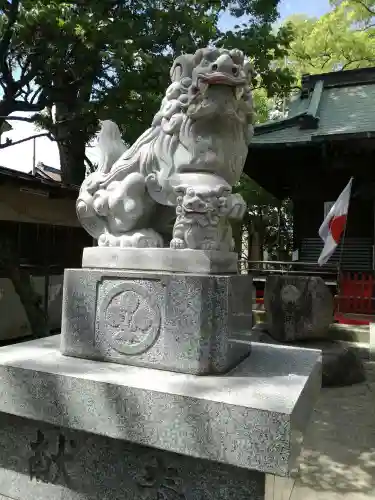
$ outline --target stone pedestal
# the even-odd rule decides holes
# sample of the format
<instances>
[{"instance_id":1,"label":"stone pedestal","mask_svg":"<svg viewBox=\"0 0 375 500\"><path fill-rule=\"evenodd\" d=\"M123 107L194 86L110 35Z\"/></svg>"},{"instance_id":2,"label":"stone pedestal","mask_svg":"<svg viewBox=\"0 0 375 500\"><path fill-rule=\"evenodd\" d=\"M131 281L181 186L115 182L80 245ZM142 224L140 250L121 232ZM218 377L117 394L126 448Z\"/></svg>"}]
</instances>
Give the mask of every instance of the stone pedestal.
<instances>
[{"instance_id":1,"label":"stone pedestal","mask_svg":"<svg viewBox=\"0 0 375 500\"><path fill-rule=\"evenodd\" d=\"M62 352L66 355L139 366L149 367L194 374L224 373L235 366L250 353L250 345L233 342L230 337L243 331L250 331L252 326L252 313L251 302L252 282L251 277L232 274L222 275L185 274L144 271L127 271L116 269L82 269L65 271L62 317Z\"/></svg>"},{"instance_id":2,"label":"stone pedestal","mask_svg":"<svg viewBox=\"0 0 375 500\"><path fill-rule=\"evenodd\" d=\"M232 273L237 274L238 268L238 255L234 252L226 252L202 250L180 249L178 251L168 248L138 248L100 247L88 247L83 250L82 265L83 268L103 269L115 269L135 271L138 270L144 271L175 272L195 274L225 274Z\"/></svg>"},{"instance_id":3,"label":"stone pedestal","mask_svg":"<svg viewBox=\"0 0 375 500\"><path fill-rule=\"evenodd\" d=\"M317 339L326 338L329 326L333 321L333 297L321 277L309 277L274 275L267 278L265 293L265 306L269 333L275 339L282 342L293 342L297 340Z\"/></svg>"},{"instance_id":4,"label":"stone pedestal","mask_svg":"<svg viewBox=\"0 0 375 500\"><path fill-rule=\"evenodd\" d=\"M22 500L64 499L69 500L171 499L188 500L214 499L255 500L289 498L293 487L293 472L301 445L303 432L320 389L320 355L315 351L253 343L251 355L228 375L200 377L158 370L78 359L61 355L59 336L0 348L0 496Z\"/></svg>"}]
</instances>

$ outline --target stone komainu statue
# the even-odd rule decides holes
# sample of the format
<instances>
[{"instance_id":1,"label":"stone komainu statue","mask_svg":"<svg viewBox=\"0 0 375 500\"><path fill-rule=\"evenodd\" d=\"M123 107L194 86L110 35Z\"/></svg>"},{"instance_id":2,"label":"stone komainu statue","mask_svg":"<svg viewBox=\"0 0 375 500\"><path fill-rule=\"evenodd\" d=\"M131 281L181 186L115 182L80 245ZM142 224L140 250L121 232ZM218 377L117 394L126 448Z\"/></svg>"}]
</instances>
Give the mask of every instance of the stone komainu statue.
<instances>
[{"instance_id":1,"label":"stone komainu statue","mask_svg":"<svg viewBox=\"0 0 375 500\"><path fill-rule=\"evenodd\" d=\"M199 49L195 54L182 55L175 60L170 73L172 82L151 125L127 151L111 122L104 122L100 140L104 145L101 149L102 159L97 170L89 175L83 182L77 202L77 214L82 225L98 242L99 246L140 247L163 247L168 239L172 248L186 248L231 251L233 247L230 218L242 218L247 206L240 195L232 193L232 186L240 179L253 131L252 125L253 113L252 98L249 84L251 70L241 51L212 48ZM113 135L107 140L102 136L109 133Z\"/></svg>"}]
</instances>

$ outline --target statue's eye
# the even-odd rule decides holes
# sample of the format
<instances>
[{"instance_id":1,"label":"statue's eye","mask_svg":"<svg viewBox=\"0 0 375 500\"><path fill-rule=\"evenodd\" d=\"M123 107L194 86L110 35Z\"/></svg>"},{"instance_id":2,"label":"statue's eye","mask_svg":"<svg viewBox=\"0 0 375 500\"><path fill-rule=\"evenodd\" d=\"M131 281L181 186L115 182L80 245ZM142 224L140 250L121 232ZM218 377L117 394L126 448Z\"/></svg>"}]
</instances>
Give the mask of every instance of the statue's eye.
<instances>
[{"instance_id":1,"label":"statue's eye","mask_svg":"<svg viewBox=\"0 0 375 500\"><path fill-rule=\"evenodd\" d=\"M202 66L207 66L211 63L210 62L207 58L206 58L202 59L202 60L200 64Z\"/></svg>"}]
</instances>

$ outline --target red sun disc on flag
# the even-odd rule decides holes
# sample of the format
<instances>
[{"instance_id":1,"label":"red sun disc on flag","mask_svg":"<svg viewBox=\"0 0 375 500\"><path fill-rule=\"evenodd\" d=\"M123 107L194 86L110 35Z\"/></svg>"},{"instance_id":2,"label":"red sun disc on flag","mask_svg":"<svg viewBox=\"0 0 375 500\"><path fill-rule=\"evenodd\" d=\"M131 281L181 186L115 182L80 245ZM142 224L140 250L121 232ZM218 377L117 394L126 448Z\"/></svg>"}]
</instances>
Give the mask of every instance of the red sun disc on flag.
<instances>
[{"instance_id":1,"label":"red sun disc on flag","mask_svg":"<svg viewBox=\"0 0 375 500\"><path fill-rule=\"evenodd\" d=\"M329 223L329 227L331 234L333 238L337 245L339 243L341 236L345 228L347 217L346 215L342 215L340 216L333 216Z\"/></svg>"}]
</instances>

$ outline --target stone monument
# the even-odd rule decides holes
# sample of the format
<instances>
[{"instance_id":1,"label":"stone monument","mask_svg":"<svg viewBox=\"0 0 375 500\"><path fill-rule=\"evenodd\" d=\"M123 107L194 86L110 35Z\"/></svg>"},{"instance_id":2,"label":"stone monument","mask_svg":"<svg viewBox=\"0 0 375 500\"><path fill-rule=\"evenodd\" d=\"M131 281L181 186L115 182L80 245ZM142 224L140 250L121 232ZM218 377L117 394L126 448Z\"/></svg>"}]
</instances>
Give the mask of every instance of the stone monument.
<instances>
[{"instance_id":1,"label":"stone monument","mask_svg":"<svg viewBox=\"0 0 375 500\"><path fill-rule=\"evenodd\" d=\"M230 219L241 218L246 208L243 199L232 191L241 174L252 133L252 105L249 84L250 68L240 51L209 48L177 58L171 70L171 84L150 128L128 149L112 139L118 134L113 126L103 125L101 144L113 144L104 152L97 172L90 173L81 187L76 210L84 228L98 241L98 246L84 250L82 269L65 270L62 330L61 336L0 348L0 497L34 500L61 498L68 500L120 499L181 500L261 500L289 498L293 487L293 475L305 427L320 389L320 352L301 349L232 340L239 333L252 329L252 277L237 274L237 256L233 251ZM107 131L116 133L105 140Z\"/></svg>"},{"instance_id":2,"label":"stone monument","mask_svg":"<svg viewBox=\"0 0 375 500\"><path fill-rule=\"evenodd\" d=\"M269 332L272 337L281 342L292 342L302 340L323 339L327 338L328 330L334 319L333 311L334 307L332 294L321 277L278 275L267 276L264 299Z\"/></svg>"},{"instance_id":3,"label":"stone monument","mask_svg":"<svg viewBox=\"0 0 375 500\"><path fill-rule=\"evenodd\" d=\"M197 374L224 373L248 355L250 346L231 342L231 333L252 329L251 278L237 275L238 256L235 252L230 219L242 219L247 207L241 195L232 192L232 188L240 179L253 131L252 123L253 111L250 87L251 68L239 50L200 49L193 55L179 56L171 68L171 83L150 128L125 152L123 144L103 137L106 131L114 137L113 125L102 129L101 142L110 146L97 170L89 175L82 184L77 203L77 213L82 225L98 242L98 246L84 249L82 270L66 270L62 331L62 352L67 355ZM119 158L115 158L114 151L120 152Z\"/></svg>"},{"instance_id":4,"label":"stone monument","mask_svg":"<svg viewBox=\"0 0 375 500\"><path fill-rule=\"evenodd\" d=\"M333 387L350 385L365 381L365 372L363 364L360 358L353 348L331 338L330 327L334 321L334 300L331 292L321 277L304 276L272 275L267 278L264 299L267 321L263 328L267 333L259 331L259 326L253 333L254 338L262 339L268 343L275 341L291 345L322 350L322 387Z\"/></svg>"}]
</instances>

